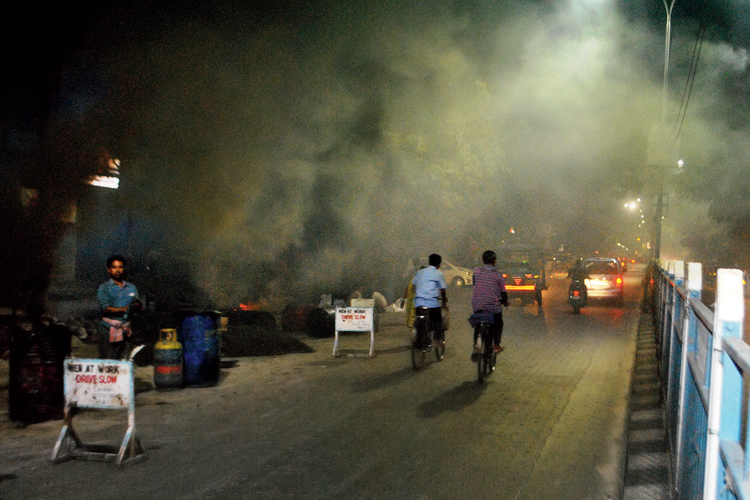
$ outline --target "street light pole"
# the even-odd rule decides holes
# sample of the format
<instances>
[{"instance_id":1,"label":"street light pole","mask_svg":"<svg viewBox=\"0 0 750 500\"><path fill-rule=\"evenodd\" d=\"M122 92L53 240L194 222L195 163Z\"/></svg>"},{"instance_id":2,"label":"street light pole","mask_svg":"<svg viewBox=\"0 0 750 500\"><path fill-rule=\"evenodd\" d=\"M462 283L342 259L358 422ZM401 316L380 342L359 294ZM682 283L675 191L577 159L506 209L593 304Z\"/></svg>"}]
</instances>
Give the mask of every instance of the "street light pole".
<instances>
[{"instance_id":1,"label":"street light pole","mask_svg":"<svg viewBox=\"0 0 750 500\"><path fill-rule=\"evenodd\" d=\"M676 0L671 0L668 6L667 0L662 0L665 8L666 16L665 41L665 50L662 105L662 136L658 139L665 142L670 140L667 131L667 114L668 92L668 79L671 43L671 21L672 11ZM658 185L657 205L656 209L654 225L654 260L660 259L661 236L661 232L663 212L664 164L657 165ZM664 144L664 151L668 150L668 145ZM661 158L662 162L667 158Z\"/></svg>"},{"instance_id":2,"label":"street light pole","mask_svg":"<svg viewBox=\"0 0 750 500\"><path fill-rule=\"evenodd\" d=\"M667 0L662 0L665 8L666 14L665 43L665 59L664 66L663 89L663 110L662 121L664 125L666 125L667 119L668 85L668 77L670 57L671 41L671 17L673 8L676 0L671 0L671 4L667 5Z\"/></svg>"}]
</instances>

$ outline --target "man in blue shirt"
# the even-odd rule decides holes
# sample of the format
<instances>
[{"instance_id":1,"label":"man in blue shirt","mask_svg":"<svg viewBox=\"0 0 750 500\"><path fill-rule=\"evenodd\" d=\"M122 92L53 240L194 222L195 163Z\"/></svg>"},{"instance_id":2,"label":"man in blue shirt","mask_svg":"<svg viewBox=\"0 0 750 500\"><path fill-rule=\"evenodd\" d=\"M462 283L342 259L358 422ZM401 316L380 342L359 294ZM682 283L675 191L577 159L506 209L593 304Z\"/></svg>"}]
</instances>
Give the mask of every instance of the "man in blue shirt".
<instances>
[{"instance_id":1,"label":"man in blue shirt","mask_svg":"<svg viewBox=\"0 0 750 500\"><path fill-rule=\"evenodd\" d=\"M415 308L426 308L435 331L435 340L439 342L444 342L444 332L442 328L442 321L441 302L447 306L446 285L445 279L443 273L438 270L442 261L441 255L436 254L429 255L429 266L418 271L412 281L415 287ZM418 339L418 341L424 341L424 339Z\"/></svg>"},{"instance_id":2,"label":"man in blue shirt","mask_svg":"<svg viewBox=\"0 0 750 500\"><path fill-rule=\"evenodd\" d=\"M129 352L130 344L129 339L132 334L130 322L130 315L133 311L142 309L137 288L131 283L124 280L125 259L118 255L113 255L107 261L107 267L110 279L98 287L97 297L102 313L101 327L103 331L103 340L107 339L106 343L102 342L103 347L101 355L105 359L127 359Z\"/></svg>"}]
</instances>

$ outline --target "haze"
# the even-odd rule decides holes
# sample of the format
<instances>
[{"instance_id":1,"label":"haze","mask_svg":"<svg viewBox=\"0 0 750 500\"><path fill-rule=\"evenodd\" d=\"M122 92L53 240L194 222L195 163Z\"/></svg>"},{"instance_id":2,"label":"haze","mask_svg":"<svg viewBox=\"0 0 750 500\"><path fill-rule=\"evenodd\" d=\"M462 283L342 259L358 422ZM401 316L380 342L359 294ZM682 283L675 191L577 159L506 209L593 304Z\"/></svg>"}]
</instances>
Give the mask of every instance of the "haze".
<instances>
[{"instance_id":1,"label":"haze","mask_svg":"<svg viewBox=\"0 0 750 500\"><path fill-rule=\"evenodd\" d=\"M297 2L241 7L231 2L157 4L103 9L60 68L47 130L52 142L84 151L61 153L52 175L62 177L81 173L81 157L94 158L102 152L123 162L120 194L133 221L129 251L137 263L176 255L185 261L193 283L221 307L262 298L278 303L364 286L385 293L391 301L403 292L406 261L435 252L458 264L472 267L483 250L512 242L534 243L580 255L619 253L619 243L634 252L650 240L657 179L655 169L646 165L647 137L652 124L661 120L665 16L660 2L622 3L589 0L476 2ZM675 14L667 122L679 126L682 169L668 169L665 182L669 203L662 234L662 256L748 268L748 218L748 51L741 33L749 8L738 2L700 12L687 4ZM708 25L684 121L679 114L701 20ZM623 209L623 204L640 197L649 224L639 227L637 214ZM54 191L61 197L81 196L76 189Z\"/></svg>"}]
</instances>

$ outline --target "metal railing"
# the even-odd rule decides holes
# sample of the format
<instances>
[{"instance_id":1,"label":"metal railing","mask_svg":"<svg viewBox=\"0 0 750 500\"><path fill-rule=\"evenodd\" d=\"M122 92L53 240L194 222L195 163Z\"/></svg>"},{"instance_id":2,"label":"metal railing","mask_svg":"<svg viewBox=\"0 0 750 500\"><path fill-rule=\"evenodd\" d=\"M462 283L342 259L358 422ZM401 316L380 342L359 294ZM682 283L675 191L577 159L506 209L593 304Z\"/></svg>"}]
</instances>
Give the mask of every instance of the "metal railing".
<instances>
[{"instance_id":1,"label":"metal railing","mask_svg":"<svg viewBox=\"0 0 750 500\"><path fill-rule=\"evenodd\" d=\"M702 274L701 264L678 261L661 261L652 270L651 305L653 309L658 348L659 370L666 417L666 428L671 461L674 495L675 499L728 500L750 500L750 450L748 436L748 394L750 387L750 347L742 338L745 311L743 273L734 269L718 269L716 301L713 310L701 302Z\"/></svg>"}]
</instances>

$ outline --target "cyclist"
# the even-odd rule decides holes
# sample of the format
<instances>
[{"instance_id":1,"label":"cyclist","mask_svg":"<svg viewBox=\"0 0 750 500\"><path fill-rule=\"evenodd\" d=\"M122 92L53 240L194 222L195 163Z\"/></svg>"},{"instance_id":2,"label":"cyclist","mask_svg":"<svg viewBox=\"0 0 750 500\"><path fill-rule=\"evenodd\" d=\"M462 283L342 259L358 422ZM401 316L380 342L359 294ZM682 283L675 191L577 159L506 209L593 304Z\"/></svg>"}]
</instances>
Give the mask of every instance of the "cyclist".
<instances>
[{"instance_id":1,"label":"cyclist","mask_svg":"<svg viewBox=\"0 0 750 500\"><path fill-rule=\"evenodd\" d=\"M430 318L435 334L435 340L438 342L444 342L444 332L442 328L442 320L441 303L447 306L446 283L443 273L438 270L442 261L441 255L436 254L429 255L429 266L419 270L411 281L415 288L415 294L414 305L416 309L422 308L426 308ZM418 342L425 342L426 339L418 339ZM426 349L427 346L423 344L421 348Z\"/></svg>"},{"instance_id":2,"label":"cyclist","mask_svg":"<svg viewBox=\"0 0 750 500\"><path fill-rule=\"evenodd\" d=\"M472 299L472 308L474 313L470 319L472 326L476 327L480 320L490 319L490 331L492 335L495 352L501 352L505 349L501 345L501 340L503 328L502 305L508 306L508 296L505 286L505 281L501 272L495 268L497 257L494 251L488 250L482 254L483 267L475 268L473 277L474 285ZM478 331L475 327L474 338L474 344L477 344Z\"/></svg>"}]
</instances>

